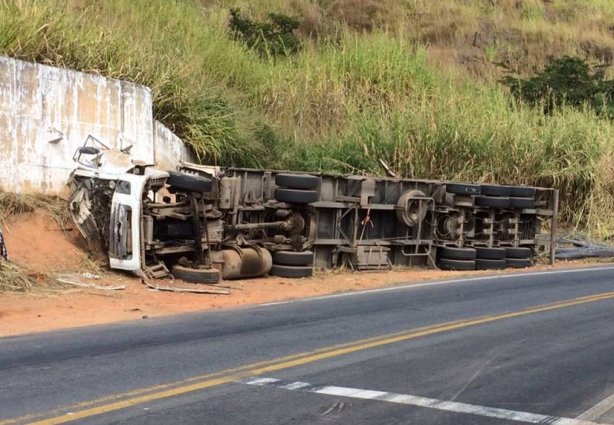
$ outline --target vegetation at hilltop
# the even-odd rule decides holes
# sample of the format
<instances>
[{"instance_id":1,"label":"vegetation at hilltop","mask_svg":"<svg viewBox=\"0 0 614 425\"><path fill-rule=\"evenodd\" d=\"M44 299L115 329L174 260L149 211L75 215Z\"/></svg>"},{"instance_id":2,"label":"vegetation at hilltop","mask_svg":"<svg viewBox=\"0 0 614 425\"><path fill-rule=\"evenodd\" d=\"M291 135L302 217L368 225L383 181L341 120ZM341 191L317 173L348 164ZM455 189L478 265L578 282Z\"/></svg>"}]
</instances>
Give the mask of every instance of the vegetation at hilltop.
<instances>
[{"instance_id":1,"label":"vegetation at hilltop","mask_svg":"<svg viewBox=\"0 0 614 425\"><path fill-rule=\"evenodd\" d=\"M571 224L585 225L599 236L613 233L614 165L612 150L614 127L611 120L593 108L559 103L545 113L542 105L516 100L501 80L510 74L528 80L555 59L565 56L578 57L592 65L604 65L603 78L611 78L609 66L614 59L614 2L607 0L237 0L65 0L0 0L0 54L126 79L153 87L155 116L193 146L203 160L220 164L383 174L379 159L404 176L554 186L561 188L564 219ZM258 28L298 41L280 54L258 41ZM247 29L257 30L242 38L240 28L229 25L235 9Z\"/></svg>"}]
</instances>

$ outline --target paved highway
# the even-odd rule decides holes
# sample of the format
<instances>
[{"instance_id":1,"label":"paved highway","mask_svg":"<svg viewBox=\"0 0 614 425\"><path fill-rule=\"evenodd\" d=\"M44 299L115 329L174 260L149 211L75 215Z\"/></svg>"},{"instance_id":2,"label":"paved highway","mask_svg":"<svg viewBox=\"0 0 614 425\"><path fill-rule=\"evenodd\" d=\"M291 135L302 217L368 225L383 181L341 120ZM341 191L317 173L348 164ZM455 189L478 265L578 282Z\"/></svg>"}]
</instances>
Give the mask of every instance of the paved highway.
<instances>
[{"instance_id":1,"label":"paved highway","mask_svg":"<svg viewBox=\"0 0 614 425\"><path fill-rule=\"evenodd\" d=\"M0 339L0 425L19 423L156 424L501 424L530 423L579 425L601 423L614 425L614 265L594 268L442 282L254 307Z\"/></svg>"}]
</instances>

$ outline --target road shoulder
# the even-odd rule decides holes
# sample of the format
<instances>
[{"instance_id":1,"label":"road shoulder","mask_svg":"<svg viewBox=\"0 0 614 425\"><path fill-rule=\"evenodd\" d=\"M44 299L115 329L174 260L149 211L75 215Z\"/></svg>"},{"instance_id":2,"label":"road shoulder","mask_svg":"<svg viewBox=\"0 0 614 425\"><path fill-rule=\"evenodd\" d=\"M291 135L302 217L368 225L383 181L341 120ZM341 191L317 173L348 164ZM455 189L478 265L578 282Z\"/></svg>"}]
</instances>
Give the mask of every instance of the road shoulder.
<instances>
[{"instance_id":1,"label":"road shoulder","mask_svg":"<svg viewBox=\"0 0 614 425\"><path fill-rule=\"evenodd\" d=\"M184 313L270 303L352 292L437 281L460 279L468 277L495 276L513 273L529 273L570 268L599 266L600 264L581 262L563 262L554 266L542 265L523 270L508 270L494 273L485 271L467 272L454 272L423 269L408 269L379 272L346 272L318 273L315 277L304 279L265 278L225 282L221 284L231 289L230 295L210 295L151 291L137 279L126 276L116 277L117 283L126 284L126 291L99 291L91 289L82 289L48 293L20 294L0 294L0 337L133 320L139 320Z\"/></svg>"}]
</instances>

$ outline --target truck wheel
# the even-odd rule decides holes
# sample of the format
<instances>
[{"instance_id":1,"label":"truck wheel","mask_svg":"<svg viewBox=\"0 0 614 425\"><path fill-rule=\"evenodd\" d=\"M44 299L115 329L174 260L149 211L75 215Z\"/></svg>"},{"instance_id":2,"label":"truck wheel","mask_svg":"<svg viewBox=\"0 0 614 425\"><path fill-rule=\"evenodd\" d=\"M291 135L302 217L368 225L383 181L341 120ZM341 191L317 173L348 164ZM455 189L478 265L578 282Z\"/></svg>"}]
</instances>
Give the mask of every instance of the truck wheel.
<instances>
[{"instance_id":1,"label":"truck wheel","mask_svg":"<svg viewBox=\"0 0 614 425\"><path fill-rule=\"evenodd\" d=\"M280 265L291 266L311 266L313 263L313 252L311 251L293 252L295 251L278 251L273 253L273 260L274 264Z\"/></svg>"},{"instance_id":2,"label":"truck wheel","mask_svg":"<svg viewBox=\"0 0 614 425\"><path fill-rule=\"evenodd\" d=\"M310 266L291 266L277 265L273 265L269 273L270 276L274 276L288 278L300 278L309 277L313 275L313 268Z\"/></svg>"},{"instance_id":3,"label":"truck wheel","mask_svg":"<svg viewBox=\"0 0 614 425\"><path fill-rule=\"evenodd\" d=\"M455 270L459 271L464 270L475 270L476 264L474 260L454 260L443 258L441 258L438 263L438 266L443 270Z\"/></svg>"},{"instance_id":4,"label":"truck wheel","mask_svg":"<svg viewBox=\"0 0 614 425\"><path fill-rule=\"evenodd\" d=\"M319 185L320 180L318 177L310 175L292 174L277 174L275 178L275 184L279 186L291 189L298 189L307 190L316 189Z\"/></svg>"},{"instance_id":5,"label":"truck wheel","mask_svg":"<svg viewBox=\"0 0 614 425\"><path fill-rule=\"evenodd\" d=\"M476 256L476 250L473 248L461 248L447 247L443 247L438 250L441 258L457 260L475 260Z\"/></svg>"},{"instance_id":6,"label":"truck wheel","mask_svg":"<svg viewBox=\"0 0 614 425\"><path fill-rule=\"evenodd\" d=\"M512 186L511 189L511 195L509 195L513 197L534 198L536 193L536 189L532 187L520 186Z\"/></svg>"},{"instance_id":7,"label":"truck wheel","mask_svg":"<svg viewBox=\"0 0 614 425\"><path fill-rule=\"evenodd\" d=\"M495 208L501 208L503 209L510 208L511 204L510 198L504 197L495 197L479 196L475 198L475 202L477 206Z\"/></svg>"},{"instance_id":8,"label":"truck wheel","mask_svg":"<svg viewBox=\"0 0 614 425\"><path fill-rule=\"evenodd\" d=\"M481 270L500 270L506 268L506 260L502 259L476 259L476 269Z\"/></svg>"},{"instance_id":9,"label":"truck wheel","mask_svg":"<svg viewBox=\"0 0 614 425\"><path fill-rule=\"evenodd\" d=\"M212 180L200 176L192 175L186 173L170 171L167 181L168 185L181 191L192 192L208 192L212 190L213 184Z\"/></svg>"},{"instance_id":10,"label":"truck wheel","mask_svg":"<svg viewBox=\"0 0 614 425\"><path fill-rule=\"evenodd\" d=\"M450 183L446 183L446 191L451 193L463 195L479 195L481 192L481 187L478 185L468 184Z\"/></svg>"},{"instance_id":11,"label":"truck wheel","mask_svg":"<svg viewBox=\"0 0 614 425\"><path fill-rule=\"evenodd\" d=\"M481 194L488 196L496 196L507 197L511 196L511 186L493 185L481 185Z\"/></svg>"},{"instance_id":12,"label":"truck wheel","mask_svg":"<svg viewBox=\"0 0 614 425\"><path fill-rule=\"evenodd\" d=\"M274 196L277 201L288 203L302 204L306 204L318 201L318 192L310 190L301 190L280 188L276 188Z\"/></svg>"},{"instance_id":13,"label":"truck wheel","mask_svg":"<svg viewBox=\"0 0 614 425\"><path fill-rule=\"evenodd\" d=\"M531 209L535 207L535 202L533 198L519 198L513 197L509 199L511 200L511 205L513 208L526 209Z\"/></svg>"},{"instance_id":14,"label":"truck wheel","mask_svg":"<svg viewBox=\"0 0 614 425\"><path fill-rule=\"evenodd\" d=\"M506 255L509 260L511 258L516 259L530 259L533 257L533 253L531 249L530 248L522 247L508 247L510 248L506 248Z\"/></svg>"},{"instance_id":15,"label":"truck wheel","mask_svg":"<svg viewBox=\"0 0 614 425\"><path fill-rule=\"evenodd\" d=\"M193 283L214 284L218 283L220 278L220 272L216 269L197 269L183 266L179 265L174 265L171 269L171 274L176 278L189 282Z\"/></svg>"},{"instance_id":16,"label":"truck wheel","mask_svg":"<svg viewBox=\"0 0 614 425\"><path fill-rule=\"evenodd\" d=\"M512 258L510 258L506 260L506 267L513 268L525 268L530 267L533 265L531 259L521 258L523 259Z\"/></svg>"},{"instance_id":17,"label":"truck wheel","mask_svg":"<svg viewBox=\"0 0 614 425\"><path fill-rule=\"evenodd\" d=\"M479 259L502 260L506 258L506 248L485 248L477 247L476 250L476 257Z\"/></svg>"}]
</instances>

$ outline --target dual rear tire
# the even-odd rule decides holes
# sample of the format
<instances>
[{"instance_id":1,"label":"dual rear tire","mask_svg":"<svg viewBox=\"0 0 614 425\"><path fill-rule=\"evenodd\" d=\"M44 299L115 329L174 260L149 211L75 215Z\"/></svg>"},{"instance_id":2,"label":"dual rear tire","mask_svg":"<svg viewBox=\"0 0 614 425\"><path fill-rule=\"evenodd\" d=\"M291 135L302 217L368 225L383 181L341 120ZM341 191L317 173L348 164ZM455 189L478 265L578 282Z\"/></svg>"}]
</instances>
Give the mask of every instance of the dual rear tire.
<instances>
[{"instance_id":1,"label":"dual rear tire","mask_svg":"<svg viewBox=\"0 0 614 425\"><path fill-rule=\"evenodd\" d=\"M520 247L512 248L504 248L500 247L490 248L476 247L478 248L462 248L444 247L439 249L440 258L438 264L441 269L446 270L501 270L507 268L524 268L532 266L533 251L529 248Z\"/></svg>"},{"instance_id":2,"label":"dual rear tire","mask_svg":"<svg viewBox=\"0 0 614 425\"><path fill-rule=\"evenodd\" d=\"M319 194L318 190L320 183L320 178L309 174L294 174L280 173L275 176L275 183L278 187L275 189L274 196L276 201L291 204L310 204L319 200ZM278 251L273 253L273 265L268 275L286 278L301 278L313 276L313 261L314 253L311 251Z\"/></svg>"},{"instance_id":3,"label":"dual rear tire","mask_svg":"<svg viewBox=\"0 0 614 425\"><path fill-rule=\"evenodd\" d=\"M469 270L476 270L476 250L473 248L464 248L444 247L439 249L440 257L438 264L441 269L446 270L464 271Z\"/></svg>"},{"instance_id":4,"label":"dual rear tire","mask_svg":"<svg viewBox=\"0 0 614 425\"><path fill-rule=\"evenodd\" d=\"M319 197L318 188L321 180L316 176L305 174L277 174L275 177L275 184L280 187L275 189L274 196L277 201L292 204L308 204L318 201Z\"/></svg>"},{"instance_id":5,"label":"dual rear tire","mask_svg":"<svg viewBox=\"0 0 614 425\"><path fill-rule=\"evenodd\" d=\"M312 251L303 251L299 252L291 251L278 251L273 253L273 265L269 273L272 276L287 278L301 278L313 276L313 257L314 255Z\"/></svg>"}]
</instances>

